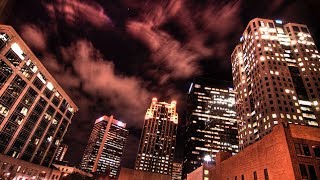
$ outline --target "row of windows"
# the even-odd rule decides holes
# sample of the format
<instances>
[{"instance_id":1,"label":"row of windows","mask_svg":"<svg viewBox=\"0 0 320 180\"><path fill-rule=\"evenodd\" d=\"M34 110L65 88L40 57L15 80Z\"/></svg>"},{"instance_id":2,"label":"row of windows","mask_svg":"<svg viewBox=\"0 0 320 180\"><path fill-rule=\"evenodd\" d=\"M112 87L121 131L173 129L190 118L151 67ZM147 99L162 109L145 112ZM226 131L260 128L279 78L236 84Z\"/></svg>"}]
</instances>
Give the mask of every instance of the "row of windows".
<instances>
[{"instance_id":1,"label":"row of windows","mask_svg":"<svg viewBox=\"0 0 320 180\"><path fill-rule=\"evenodd\" d=\"M267 169L264 169L264 180L269 180L269 176L268 171ZM253 180L258 180L257 171L254 171L253 174ZM241 175L239 179L241 180L245 180L245 175ZM234 180L238 180L238 176L236 176L235 175ZM231 180L231 178L227 178L227 180ZM248 179L252 179L250 176Z\"/></svg>"}]
</instances>

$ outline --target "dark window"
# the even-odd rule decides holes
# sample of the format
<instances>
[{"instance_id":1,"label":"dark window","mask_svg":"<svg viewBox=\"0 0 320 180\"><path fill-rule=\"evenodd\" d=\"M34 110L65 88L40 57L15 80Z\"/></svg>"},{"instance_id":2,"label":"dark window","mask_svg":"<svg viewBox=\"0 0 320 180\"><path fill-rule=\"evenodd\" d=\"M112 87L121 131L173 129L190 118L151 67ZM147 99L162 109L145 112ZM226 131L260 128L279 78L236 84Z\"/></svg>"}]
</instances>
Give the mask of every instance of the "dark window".
<instances>
[{"instance_id":1,"label":"dark window","mask_svg":"<svg viewBox=\"0 0 320 180\"><path fill-rule=\"evenodd\" d=\"M310 180L317 180L317 176L313 165L308 165L308 168L310 176Z\"/></svg>"},{"instance_id":2,"label":"dark window","mask_svg":"<svg viewBox=\"0 0 320 180\"><path fill-rule=\"evenodd\" d=\"M2 60L0 60L0 89L3 86L12 74L13 72L11 68Z\"/></svg>"},{"instance_id":3,"label":"dark window","mask_svg":"<svg viewBox=\"0 0 320 180\"><path fill-rule=\"evenodd\" d=\"M303 180L307 180L308 178L307 170L305 165L303 164L299 164L299 166L301 174Z\"/></svg>"},{"instance_id":4,"label":"dark window","mask_svg":"<svg viewBox=\"0 0 320 180\"><path fill-rule=\"evenodd\" d=\"M244 175L241 175L241 180L244 180Z\"/></svg>"},{"instance_id":5,"label":"dark window","mask_svg":"<svg viewBox=\"0 0 320 180\"><path fill-rule=\"evenodd\" d=\"M309 33L308 29L305 27L301 27L302 32Z\"/></svg>"},{"instance_id":6,"label":"dark window","mask_svg":"<svg viewBox=\"0 0 320 180\"><path fill-rule=\"evenodd\" d=\"M37 89L41 90L44 85L44 83L37 77L36 77L33 82L33 84L36 88L37 86Z\"/></svg>"},{"instance_id":7,"label":"dark window","mask_svg":"<svg viewBox=\"0 0 320 180\"><path fill-rule=\"evenodd\" d=\"M5 57L15 66L19 66L19 65L21 62L21 60L17 54L15 54L15 52L11 49L6 53Z\"/></svg>"},{"instance_id":8,"label":"dark window","mask_svg":"<svg viewBox=\"0 0 320 180\"><path fill-rule=\"evenodd\" d=\"M255 171L253 172L254 178L254 180L257 180L257 172Z\"/></svg>"},{"instance_id":9,"label":"dark window","mask_svg":"<svg viewBox=\"0 0 320 180\"><path fill-rule=\"evenodd\" d=\"M302 146L304 155L308 156L312 156L311 155L308 145L304 144Z\"/></svg>"},{"instance_id":10,"label":"dark window","mask_svg":"<svg viewBox=\"0 0 320 180\"><path fill-rule=\"evenodd\" d=\"M265 180L269 180L268 170L266 169L264 169L264 174Z\"/></svg>"},{"instance_id":11,"label":"dark window","mask_svg":"<svg viewBox=\"0 0 320 180\"><path fill-rule=\"evenodd\" d=\"M316 157L320 158L320 147L318 146L312 146L314 152Z\"/></svg>"},{"instance_id":12,"label":"dark window","mask_svg":"<svg viewBox=\"0 0 320 180\"><path fill-rule=\"evenodd\" d=\"M298 29L300 28L296 26L292 26L294 31L299 32L300 30Z\"/></svg>"}]
</instances>

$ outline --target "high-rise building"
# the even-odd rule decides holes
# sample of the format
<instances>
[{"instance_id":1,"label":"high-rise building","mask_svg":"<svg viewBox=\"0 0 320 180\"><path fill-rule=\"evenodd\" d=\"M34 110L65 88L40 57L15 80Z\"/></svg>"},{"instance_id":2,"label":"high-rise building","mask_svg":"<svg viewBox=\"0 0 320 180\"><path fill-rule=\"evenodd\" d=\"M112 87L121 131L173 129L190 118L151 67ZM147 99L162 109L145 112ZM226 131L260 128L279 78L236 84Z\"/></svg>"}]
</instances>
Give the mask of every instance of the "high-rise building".
<instances>
[{"instance_id":1,"label":"high-rise building","mask_svg":"<svg viewBox=\"0 0 320 180\"><path fill-rule=\"evenodd\" d=\"M162 102L158 102L157 98L153 98L150 107L147 111L145 117L143 131L141 136L137 159L136 160L135 169L140 170L153 172L155 173L166 174L171 176L172 172L172 168L175 150L177 128L178 122L178 114L176 111L176 101L172 101L171 103Z\"/></svg>"},{"instance_id":2,"label":"high-rise building","mask_svg":"<svg viewBox=\"0 0 320 180\"><path fill-rule=\"evenodd\" d=\"M64 159L64 157L68 149L68 145L64 144L60 144L60 146L58 148L55 158L56 161L63 161Z\"/></svg>"},{"instance_id":3,"label":"high-rise building","mask_svg":"<svg viewBox=\"0 0 320 180\"><path fill-rule=\"evenodd\" d=\"M238 152L238 135L236 114L235 107L235 95L232 87L232 83L223 81L204 79L199 79L191 84L188 95L187 106L187 122L186 126L184 155L183 168L183 174L184 178L190 173L199 167L204 164L214 164L217 151L227 151L234 154Z\"/></svg>"},{"instance_id":4,"label":"high-rise building","mask_svg":"<svg viewBox=\"0 0 320 180\"><path fill-rule=\"evenodd\" d=\"M236 46L231 56L234 87L236 92L236 110L240 121L239 126L239 143L241 149L261 139L262 137L271 132L273 127L281 122L314 126L319 126L320 116L320 56L316 46L306 25L293 23L284 23L279 20L274 20L255 18L249 22L242 36L240 44Z\"/></svg>"},{"instance_id":5,"label":"high-rise building","mask_svg":"<svg viewBox=\"0 0 320 180\"><path fill-rule=\"evenodd\" d=\"M175 163L173 163L172 172L172 180L181 180L182 178L182 163L173 162Z\"/></svg>"},{"instance_id":6,"label":"high-rise building","mask_svg":"<svg viewBox=\"0 0 320 180\"><path fill-rule=\"evenodd\" d=\"M79 109L46 69L41 62L32 52L12 27L3 25L0 25L0 120L0 153L5 154L9 156L45 166L49 166L54 158L57 149L65 134L74 114Z\"/></svg>"},{"instance_id":7,"label":"high-rise building","mask_svg":"<svg viewBox=\"0 0 320 180\"><path fill-rule=\"evenodd\" d=\"M113 118L112 114L110 117L106 116L102 116L96 120L91 134L86 148L82 159L81 168L83 170L90 173L97 173L103 175L108 175L113 178L119 175L120 168L120 164L123 153L127 140L129 132L126 128L126 124Z\"/></svg>"}]
</instances>

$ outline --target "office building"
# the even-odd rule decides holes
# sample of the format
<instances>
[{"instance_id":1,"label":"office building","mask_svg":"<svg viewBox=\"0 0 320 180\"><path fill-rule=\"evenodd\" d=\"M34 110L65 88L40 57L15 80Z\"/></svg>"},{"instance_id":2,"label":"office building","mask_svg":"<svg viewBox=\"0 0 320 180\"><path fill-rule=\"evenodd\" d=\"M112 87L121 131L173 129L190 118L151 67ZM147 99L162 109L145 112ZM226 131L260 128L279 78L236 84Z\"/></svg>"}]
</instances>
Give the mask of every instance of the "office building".
<instances>
[{"instance_id":1,"label":"office building","mask_svg":"<svg viewBox=\"0 0 320 180\"><path fill-rule=\"evenodd\" d=\"M46 69L41 62L32 52L12 27L3 25L0 25L0 120L0 153L37 164L45 166L49 166L53 160L58 147L66 132L74 114L79 109Z\"/></svg>"},{"instance_id":2,"label":"office building","mask_svg":"<svg viewBox=\"0 0 320 180\"><path fill-rule=\"evenodd\" d=\"M141 136L137 159L136 160L135 169L168 175L172 176L172 169L175 150L177 128L178 122L178 114L176 111L176 101L172 101L171 103L162 102L158 102L157 98L153 98L150 107L147 111L145 117L143 131Z\"/></svg>"},{"instance_id":3,"label":"office building","mask_svg":"<svg viewBox=\"0 0 320 180\"><path fill-rule=\"evenodd\" d=\"M227 151L234 154L238 152L238 140L237 119L235 108L235 96L231 82L203 79L199 79L191 84L188 95L187 108L187 122L186 126L183 171L184 178L186 178L187 174L193 171L204 164L214 164L215 162L216 153L220 151Z\"/></svg>"},{"instance_id":4,"label":"office building","mask_svg":"<svg viewBox=\"0 0 320 180\"><path fill-rule=\"evenodd\" d=\"M234 86L236 93L236 109L239 120L239 144L241 149L259 140L264 136L271 132L274 126L282 122L288 123L314 126L318 127L320 119L320 56L316 46L306 25L294 23L284 23L279 20L273 20L256 18L250 21L244 32L239 45L236 46L231 56L232 62L232 70Z\"/></svg>"},{"instance_id":5,"label":"office building","mask_svg":"<svg viewBox=\"0 0 320 180\"><path fill-rule=\"evenodd\" d=\"M60 146L59 146L55 157L55 161L64 161L64 157L68 149L68 145L64 144L60 144Z\"/></svg>"},{"instance_id":6,"label":"office building","mask_svg":"<svg viewBox=\"0 0 320 180\"><path fill-rule=\"evenodd\" d=\"M172 172L172 180L181 180L182 178L182 163L173 162L175 163L173 163Z\"/></svg>"},{"instance_id":7,"label":"office building","mask_svg":"<svg viewBox=\"0 0 320 180\"><path fill-rule=\"evenodd\" d=\"M0 179L11 180L11 179L24 180L29 180L33 179L42 180L58 180L61 178L62 174L59 170L49 168L32 163L26 161L1 154L0 155Z\"/></svg>"},{"instance_id":8,"label":"office building","mask_svg":"<svg viewBox=\"0 0 320 180\"><path fill-rule=\"evenodd\" d=\"M62 178L66 177L71 174L76 174L76 173L83 177L84 180L87 176L89 178L93 177L93 175L89 173L83 171L75 167L68 166L66 165L62 165L53 163L52 166L56 168L61 172L61 176Z\"/></svg>"},{"instance_id":9,"label":"office building","mask_svg":"<svg viewBox=\"0 0 320 180\"><path fill-rule=\"evenodd\" d=\"M96 120L91 134L86 148L83 156L81 165L81 169L87 172L92 173L104 175L108 175L113 178L118 177L120 169L120 164L124 149L127 141L128 135L128 131L126 128L126 124L113 118L112 114L110 117L106 116L102 116Z\"/></svg>"},{"instance_id":10,"label":"office building","mask_svg":"<svg viewBox=\"0 0 320 180\"><path fill-rule=\"evenodd\" d=\"M283 179L301 179L316 180L320 178L320 171L319 167L320 157L320 128L318 127L292 124L284 124L284 122L272 128L274 130L260 140L247 147L234 156L227 152L221 152L217 154L217 159L216 166L210 169L206 172L208 179L220 180L233 179L251 179L255 180L260 179L266 180Z\"/></svg>"}]
</instances>

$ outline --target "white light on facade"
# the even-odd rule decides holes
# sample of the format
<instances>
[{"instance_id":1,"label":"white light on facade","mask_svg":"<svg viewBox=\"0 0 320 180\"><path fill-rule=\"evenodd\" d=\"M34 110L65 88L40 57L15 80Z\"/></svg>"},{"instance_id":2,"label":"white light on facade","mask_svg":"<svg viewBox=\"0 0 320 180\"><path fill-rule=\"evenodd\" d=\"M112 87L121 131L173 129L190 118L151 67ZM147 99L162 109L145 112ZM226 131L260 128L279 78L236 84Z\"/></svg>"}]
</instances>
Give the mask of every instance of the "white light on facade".
<instances>
[{"instance_id":1,"label":"white light on facade","mask_svg":"<svg viewBox=\"0 0 320 180\"><path fill-rule=\"evenodd\" d=\"M18 55L20 59L24 60L25 56L24 58L24 53L20 47L17 43L13 43L11 46L11 49Z\"/></svg>"}]
</instances>

